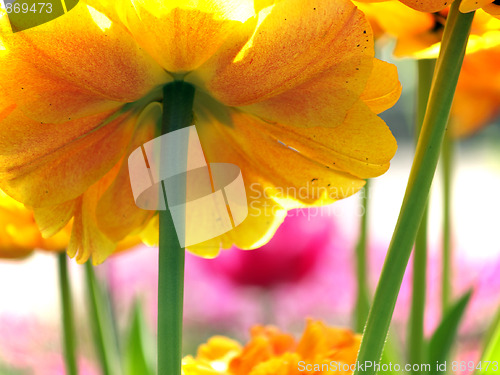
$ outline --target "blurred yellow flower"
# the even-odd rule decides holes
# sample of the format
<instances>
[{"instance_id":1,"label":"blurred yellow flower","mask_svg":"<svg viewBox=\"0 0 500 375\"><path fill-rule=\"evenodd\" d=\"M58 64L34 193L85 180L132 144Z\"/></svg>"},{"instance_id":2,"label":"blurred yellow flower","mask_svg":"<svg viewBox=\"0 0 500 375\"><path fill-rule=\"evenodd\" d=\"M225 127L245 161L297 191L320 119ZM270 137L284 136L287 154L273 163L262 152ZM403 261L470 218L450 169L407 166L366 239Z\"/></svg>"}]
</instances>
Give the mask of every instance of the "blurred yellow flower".
<instances>
[{"instance_id":1,"label":"blurred yellow flower","mask_svg":"<svg viewBox=\"0 0 500 375\"><path fill-rule=\"evenodd\" d=\"M35 250L42 250L60 252L66 250L69 244L71 233L71 223L67 224L63 229L52 236L48 238L44 238L35 220L33 211L23 205L7 195L0 189L0 258L23 258L29 255ZM140 236L128 236L119 242L116 249L116 253L132 248L140 243Z\"/></svg>"},{"instance_id":2,"label":"blurred yellow flower","mask_svg":"<svg viewBox=\"0 0 500 375\"><path fill-rule=\"evenodd\" d=\"M500 47L479 51L473 54L467 55L464 61L458 83L451 112L450 129L452 136L457 137L463 137L468 136L477 131L494 119L500 112Z\"/></svg>"},{"instance_id":3,"label":"blurred yellow flower","mask_svg":"<svg viewBox=\"0 0 500 375\"><path fill-rule=\"evenodd\" d=\"M70 235L70 228L66 227L54 236L48 239L43 238L34 220L33 212L28 209L22 204L7 196L4 192L0 190L0 258L22 258L29 255L36 249L52 251L63 251L66 249Z\"/></svg>"},{"instance_id":4,"label":"blurred yellow flower","mask_svg":"<svg viewBox=\"0 0 500 375\"><path fill-rule=\"evenodd\" d=\"M287 209L307 205L323 205L353 194L364 185L364 180L385 173L396 150L395 140L386 125L376 114L392 106L399 97L401 89L394 66L374 59L372 31L363 14L349 0L222 1L84 0L63 16L37 27L12 34L5 14L0 20L0 82L6 99L0 105L0 186L11 196L33 208L44 236L56 233L73 217L74 225L68 253L84 263L91 255L94 263L100 263L115 249L116 242L147 227L149 242L154 236L154 213L136 208L131 190L126 159L133 150L158 135L157 125L161 116L162 86L174 80L184 80L196 86L194 110L197 129L208 162L229 162L241 168L249 202L249 217L232 231L189 250L208 257L215 256L222 247L256 248L266 242L284 218Z\"/></svg>"},{"instance_id":5,"label":"blurred yellow flower","mask_svg":"<svg viewBox=\"0 0 500 375\"><path fill-rule=\"evenodd\" d=\"M361 337L348 330L326 326L323 322L309 320L301 339L297 341L290 335L280 332L277 328L257 326L251 330L251 338L248 344L243 347L238 343L225 337L219 336L213 337L205 344L201 345L195 358L189 356L184 358L182 367L184 375L295 375L307 373L314 374L334 374L352 373L344 370L355 364Z\"/></svg>"},{"instance_id":6,"label":"blurred yellow flower","mask_svg":"<svg viewBox=\"0 0 500 375\"><path fill-rule=\"evenodd\" d=\"M396 45L393 54L398 57L413 57L418 59L437 58L440 48L441 40L449 8L433 13L424 13L409 8L398 1L384 1L386 2L373 3L355 2L366 15L375 30L379 30L378 37L385 33L396 38ZM500 45L500 21L481 10L478 10L473 20L470 37L467 47L467 54L473 53L479 50L491 48Z\"/></svg>"}]
</instances>

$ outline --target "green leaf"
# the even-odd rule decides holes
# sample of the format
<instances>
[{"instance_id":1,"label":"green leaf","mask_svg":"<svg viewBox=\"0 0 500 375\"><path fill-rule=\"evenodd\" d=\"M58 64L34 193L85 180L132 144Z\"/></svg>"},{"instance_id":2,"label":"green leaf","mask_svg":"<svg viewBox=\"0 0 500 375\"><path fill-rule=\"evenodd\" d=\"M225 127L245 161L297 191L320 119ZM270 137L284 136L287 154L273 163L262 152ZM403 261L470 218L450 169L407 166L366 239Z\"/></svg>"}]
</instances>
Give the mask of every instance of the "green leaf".
<instances>
[{"instance_id":1,"label":"green leaf","mask_svg":"<svg viewBox=\"0 0 500 375\"><path fill-rule=\"evenodd\" d=\"M399 338L395 332L391 329L389 332L382 356L381 364L392 364L394 367L394 364L403 364L403 356L401 350L402 344ZM389 371L383 371L384 374L391 375L401 375L401 373L396 371L393 366L388 366Z\"/></svg>"},{"instance_id":2,"label":"green leaf","mask_svg":"<svg viewBox=\"0 0 500 375\"><path fill-rule=\"evenodd\" d=\"M472 289L462 297L453 305L449 309L431 338L429 345L428 363L434 368L437 363L442 363L447 360L449 354L456 336L460 322L463 316L470 299L472 293ZM436 373L442 373L442 371L436 371Z\"/></svg>"},{"instance_id":3,"label":"green leaf","mask_svg":"<svg viewBox=\"0 0 500 375\"><path fill-rule=\"evenodd\" d=\"M135 375L139 374L144 375L154 375L152 362L150 354L154 353L154 342L148 329L145 320L140 304L136 303L133 309L132 319L129 325L130 329L126 346L125 367L125 375Z\"/></svg>"},{"instance_id":4,"label":"green leaf","mask_svg":"<svg viewBox=\"0 0 500 375\"><path fill-rule=\"evenodd\" d=\"M485 370L476 372L477 373L488 375L496 374L499 372L494 370L494 366L493 362L500 362L500 310L490 330L488 339L482 356L481 363L485 369L487 364L489 360L493 363Z\"/></svg>"}]
</instances>

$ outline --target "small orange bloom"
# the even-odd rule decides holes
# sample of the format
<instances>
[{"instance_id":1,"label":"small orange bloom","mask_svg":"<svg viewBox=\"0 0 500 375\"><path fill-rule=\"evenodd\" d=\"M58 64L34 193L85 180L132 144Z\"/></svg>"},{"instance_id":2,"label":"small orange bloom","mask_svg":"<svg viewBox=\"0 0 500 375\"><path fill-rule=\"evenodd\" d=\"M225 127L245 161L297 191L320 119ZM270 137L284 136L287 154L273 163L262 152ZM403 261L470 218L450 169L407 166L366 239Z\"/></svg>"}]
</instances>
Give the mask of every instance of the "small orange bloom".
<instances>
[{"instance_id":1,"label":"small orange bloom","mask_svg":"<svg viewBox=\"0 0 500 375\"><path fill-rule=\"evenodd\" d=\"M318 321L309 320L302 337L297 341L291 335L280 332L277 328L257 326L251 330L251 340L243 347L235 341L219 336L211 338L207 343L200 346L196 358L189 356L183 359L183 375L268 375L329 374L334 373L338 374L352 373L341 369L355 363L360 344L361 336L344 329L329 327ZM332 363L336 363L338 368L336 372L331 369Z\"/></svg>"}]
</instances>

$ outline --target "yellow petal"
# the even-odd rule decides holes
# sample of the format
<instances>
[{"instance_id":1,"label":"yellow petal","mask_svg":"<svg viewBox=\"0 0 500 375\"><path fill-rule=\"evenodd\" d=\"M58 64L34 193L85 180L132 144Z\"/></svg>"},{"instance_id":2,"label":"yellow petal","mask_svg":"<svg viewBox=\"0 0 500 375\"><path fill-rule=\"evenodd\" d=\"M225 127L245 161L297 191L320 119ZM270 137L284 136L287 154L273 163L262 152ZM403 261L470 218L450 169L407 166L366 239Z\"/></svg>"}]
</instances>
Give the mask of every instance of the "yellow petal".
<instances>
[{"instance_id":1,"label":"yellow petal","mask_svg":"<svg viewBox=\"0 0 500 375\"><path fill-rule=\"evenodd\" d=\"M343 124L333 129L317 127L311 128L296 128L285 125L255 122L254 126L262 132L268 133L288 146L299 151L303 158L307 158L329 168L328 172L334 170L338 173L348 173L352 182L356 180L355 176L362 179L375 177L382 174L389 168L389 164L397 149L397 144L389 129L381 119L372 112L363 102L359 101L349 112ZM353 188L343 184L339 181L337 187L342 191L348 192ZM341 194L340 198L350 195L349 194ZM332 186L335 186L335 180L332 179ZM356 188L360 185L355 184Z\"/></svg>"},{"instance_id":2,"label":"yellow petal","mask_svg":"<svg viewBox=\"0 0 500 375\"><path fill-rule=\"evenodd\" d=\"M398 100L402 91L402 87L399 81L397 69L395 65L376 59L375 58L373 70L366 86L361 96L361 98L368 106L372 111L378 114L393 106Z\"/></svg>"},{"instance_id":3,"label":"yellow petal","mask_svg":"<svg viewBox=\"0 0 500 375\"><path fill-rule=\"evenodd\" d=\"M42 235L46 238L51 237L64 228L73 216L75 212L75 200L70 200L70 201L62 203L58 205L46 207L38 207L34 208L34 217Z\"/></svg>"},{"instance_id":4,"label":"yellow petal","mask_svg":"<svg viewBox=\"0 0 500 375\"><path fill-rule=\"evenodd\" d=\"M223 336L215 336L210 338L206 344L202 344L198 349L197 354L197 359L201 360L212 361L220 361L229 362L230 357L233 357L241 352L242 347L239 343L233 340L227 338Z\"/></svg>"},{"instance_id":5,"label":"yellow petal","mask_svg":"<svg viewBox=\"0 0 500 375\"><path fill-rule=\"evenodd\" d=\"M313 159L306 154L302 154L280 142L282 138L286 139L289 128L282 129L276 126L272 126L255 117L233 109L216 108L217 104L211 103L209 112L203 105L200 93L196 101L197 127L206 157L209 162L223 162L235 164L241 168L245 183L249 208L249 215L241 224L231 231L210 241L189 248L189 250L204 256L215 256L220 248L227 248L234 244L241 248L254 248L266 243L283 219L287 209L307 205L324 205L353 194L365 184L363 180L337 168L331 163L332 168ZM381 120L381 125L372 119L367 124L367 128L374 127L374 131L359 135L360 140L349 143L358 133L362 133L359 124L352 134L344 129L338 132L340 138L335 141L339 149L362 146L371 150L367 145L373 143L373 136L381 137L374 147L379 147L382 157L375 150L365 153L376 162L384 163L383 167L369 162L349 159L355 157L362 157L366 154L356 155L355 151L341 157L347 160L346 164L360 164L362 169L376 169L378 175L388 167L385 151L379 144L386 146L387 138L392 143L388 146L394 148L394 140ZM301 140L309 144L307 151L319 146L310 139L292 133L291 139L297 139L297 144L293 148L303 146ZM388 134L387 136L378 130L382 126ZM358 122L354 114L351 121ZM353 126L349 122L345 128Z\"/></svg>"},{"instance_id":6,"label":"yellow petal","mask_svg":"<svg viewBox=\"0 0 500 375\"><path fill-rule=\"evenodd\" d=\"M191 71L201 65L217 51L232 32L255 14L253 1L245 0L236 2L228 0L202 0L194 1L177 0L173 1L153 0L133 0L125 9L124 21L139 45L151 55L167 71L175 73Z\"/></svg>"},{"instance_id":7,"label":"yellow petal","mask_svg":"<svg viewBox=\"0 0 500 375\"><path fill-rule=\"evenodd\" d=\"M462 0L460 4L459 9L462 13L466 13L477 10L477 9L482 8L487 5L493 2L491 1L493 0Z\"/></svg>"},{"instance_id":8,"label":"yellow petal","mask_svg":"<svg viewBox=\"0 0 500 375\"><path fill-rule=\"evenodd\" d=\"M89 188L77 201L71 237L67 251L70 257L76 257L76 262L83 265L91 256L94 266L102 263L107 257L111 255L116 248L116 242L112 241L101 232L97 226L97 222L95 212L95 208L102 191L102 185L107 182L101 180Z\"/></svg>"},{"instance_id":9,"label":"yellow petal","mask_svg":"<svg viewBox=\"0 0 500 375\"><path fill-rule=\"evenodd\" d=\"M101 177L121 158L130 140L136 117L125 114L117 116L114 120L110 119L111 113L88 117L62 124L40 124L28 119L16 110L0 123L0 186L10 195L30 206L47 206L62 203L76 198Z\"/></svg>"},{"instance_id":10,"label":"yellow petal","mask_svg":"<svg viewBox=\"0 0 500 375\"><path fill-rule=\"evenodd\" d=\"M69 228L65 228L65 230L58 233L53 237L49 239L44 239L41 234L33 218L33 212L22 204L13 199L0 190L0 258L17 258L24 257L31 253L34 249L38 249L52 251L61 251L66 248L69 240Z\"/></svg>"},{"instance_id":11,"label":"yellow petal","mask_svg":"<svg viewBox=\"0 0 500 375\"><path fill-rule=\"evenodd\" d=\"M408 6L413 9L423 12L436 12L441 10L445 8L451 4L452 0L399 0L404 4Z\"/></svg>"},{"instance_id":12,"label":"yellow petal","mask_svg":"<svg viewBox=\"0 0 500 375\"><path fill-rule=\"evenodd\" d=\"M143 227L155 213L154 211L149 211L138 208L136 204L132 193L127 159L129 154L138 147L155 137L155 130L161 119L162 112L160 103L151 103L143 112L137 122L134 136L132 141L128 146L127 150L123 159L121 160L118 174L110 186L99 199L96 210L96 214L99 229L111 239L115 241L121 240L131 233L136 232Z\"/></svg>"},{"instance_id":13,"label":"yellow petal","mask_svg":"<svg viewBox=\"0 0 500 375\"><path fill-rule=\"evenodd\" d=\"M338 0L291 0L282 1L262 10L259 14L259 24L253 36L244 44L245 35L225 46L207 63L187 78L200 85L205 84L208 91L217 99L227 105L236 106L250 105L278 95L309 81L322 74L352 77L355 82L344 83L343 89L361 92L368 77L369 70L363 71L364 66L371 65L373 49L371 30L363 14L350 2ZM347 61L351 61L351 67L347 66ZM361 71L356 71L357 66Z\"/></svg>"},{"instance_id":14,"label":"yellow petal","mask_svg":"<svg viewBox=\"0 0 500 375\"><path fill-rule=\"evenodd\" d=\"M134 101L142 97L156 86L169 80L168 75L145 52L141 50L127 32L119 25L112 23L104 31L96 20L105 17L81 2L64 16L34 28L13 34L8 27L6 17L0 20L0 40L5 50L0 50L0 83L8 94L22 109L30 117L43 122L62 122L116 108L122 103Z\"/></svg>"}]
</instances>

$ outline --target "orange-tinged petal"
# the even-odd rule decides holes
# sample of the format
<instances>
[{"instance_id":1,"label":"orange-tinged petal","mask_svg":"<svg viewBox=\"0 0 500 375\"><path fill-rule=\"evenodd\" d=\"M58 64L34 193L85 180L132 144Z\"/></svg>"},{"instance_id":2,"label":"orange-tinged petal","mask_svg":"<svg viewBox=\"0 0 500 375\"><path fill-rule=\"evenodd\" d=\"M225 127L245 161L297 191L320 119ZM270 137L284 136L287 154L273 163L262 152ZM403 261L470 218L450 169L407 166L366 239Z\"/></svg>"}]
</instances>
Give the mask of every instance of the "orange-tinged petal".
<instances>
[{"instance_id":1,"label":"orange-tinged petal","mask_svg":"<svg viewBox=\"0 0 500 375\"><path fill-rule=\"evenodd\" d=\"M96 214L99 229L111 239L117 241L122 239L129 234L136 232L143 227L156 212L144 210L137 207L132 193L127 158L130 153L138 147L154 138L157 125L161 120L162 112L160 103L153 103L144 109L136 124L135 133L131 142L128 146L125 156L120 163L120 170L110 186L99 199L96 210Z\"/></svg>"},{"instance_id":2,"label":"orange-tinged petal","mask_svg":"<svg viewBox=\"0 0 500 375\"><path fill-rule=\"evenodd\" d=\"M28 30L16 33L10 31L6 17L0 20L0 39L5 50L0 50L0 83L9 95L23 110L28 116L43 122L62 122L115 108L121 103L134 101L144 96L156 86L170 80L169 76L145 52L141 50L127 32L119 24L111 23L103 26L102 19L106 17L82 2L62 17Z\"/></svg>"},{"instance_id":3,"label":"orange-tinged petal","mask_svg":"<svg viewBox=\"0 0 500 375\"><path fill-rule=\"evenodd\" d=\"M1 186L9 195L30 206L47 206L62 203L75 198L82 194L88 187L104 175L122 156L131 137L136 117L128 113L118 114L116 118L110 118L111 112L60 124L42 124L29 120L16 110L0 124L0 166Z\"/></svg>"},{"instance_id":4,"label":"orange-tinged petal","mask_svg":"<svg viewBox=\"0 0 500 375\"><path fill-rule=\"evenodd\" d=\"M262 101L283 93L325 73L335 74L335 68L338 64L338 76L345 75L359 81L360 87L354 84L344 86L345 90L362 91L370 70L363 69L366 65L370 65L373 54L373 43L369 43L371 39L371 30L363 14L350 2L335 0L290 0L278 2L271 7L263 9L259 14L259 24L254 34L246 44L224 46L211 60L186 79L205 86L207 91L217 99L227 105L242 106ZM347 60L353 62L349 70L345 64Z\"/></svg>"},{"instance_id":5,"label":"orange-tinged petal","mask_svg":"<svg viewBox=\"0 0 500 375\"><path fill-rule=\"evenodd\" d=\"M500 5L499 5L494 2L492 2L488 4L484 6L483 5L483 10L493 16L498 19L500 19Z\"/></svg>"},{"instance_id":6,"label":"orange-tinged petal","mask_svg":"<svg viewBox=\"0 0 500 375\"><path fill-rule=\"evenodd\" d=\"M359 101L349 112L343 124L333 129L319 127L309 128L295 128L279 124L264 124L260 122L255 122L260 131L269 133L287 145L297 150L304 156L332 169L365 179L381 175L389 168L389 164L397 149L397 144L389 129L381 119L372 112L363 102Z\"/></svg>"},{"instance_id":7,"label":"orange-tinged petal","mask_svg":"<svg viewBox=\"0 0 500 375\"><path fill-rule=\"evenodd\" d=\"M370 109L372 111L378 114L393 106L398 100L402 91L402 87L399 81L397 69L395 65L376 59L374 61L374 66L369 80L361 96L361 98Z\"/></svg>"},{"instance_id":8,"label":"orange-tinged petal","mask_svg":"<svg viewBox=\"0 0 500 375\"><path fill-rule=\"evenodd\" d=\"M492 0L462 0L460 4L459 9L462 13L466 13L477 10L477 9L482 8L487 5L493 2Z\"/></svg>"},{"instance_id":9,"label":"orange-tinged petal","mask_svg":"<svg viewBox=\"0 0 500 375\"><path fill-rule=\"evenodd\" d=\"M317 201L332 201L355 193L357 188L365 184L357 178L342 171L328 168L329 164L322 164L297 151L296 146L287 144L287 133L291 127L287 127L277 131L275 127L254 116L232 109L228 109L229 122L224 123L215 118L203 117L201 108L197 113L200 115L197 123L202 145L209 161L223 155L226 162L232 162L242 168L244 180L246 172L254 176L253 180L257 182L265 181L266 185L262 186L266 193L273 198L289 198L311 204ZM352 135L345 132L339 132L342 137L336 141L340 144L345 144L345 148L350 148ZM296 132L307 132L307 128L297 128ZM345 195L338 196L331 193L344 191ZM386 156L375 156L377 161L382 159ZM272 186L279 191L273 191L268 186ZM355 150L351 150L350 154L356 154ZM383 136L381 142L386 141Z\"/></svg>"},{"instance_id":10,"label":"orange-tinged petal","mask_svg":"<svg viewBox=\"0 0 500 375\"><path fill-rule=\"evenodd\" d=\"M359 98L360 93L366 85L366 73L371 70L373 58L355 61L351 60L338 64L328 72L274 97L252 105L240 107L243 111L252 113L262 118L270 121L284 123L297 127L333 127L341 125L348 111Z\"/></svg>"},{"instance_id":11,"label":"orange-tinged petal","mask_svg":"<svg viewBox=\"0 0 500 375\"><path fill-rule=\"evenodd\" d=\"M334 327L330 327L319 321L308 320L306 328L302 337L298 344L296 351L307 362L316 363L320 360L330 358L342 362L351 364L355 362L359 346L359 335L354 335L351 331L344 329Z\"/></svg>"},{"instance_id":12,"label":"orange-tinged petal","mask_svg":"<svg viewBox=\"0 0 500 375\"><path fill-rule=\"evenodd\" d=\"M399 0L404 4L408 6L413 9L423 12L428 12L430 13L439 11L445 8L451 4L452 0Z\"/></svg>"},{"instance_id":13,"label":"orange-tinged petal","mask_svg":"<svg viewBox=\"0 0 500 375\"><path fill-rule=\"evenodd\" d=\"M124 22L138 43L167 71L175 73L190 71L197 68L207 60L217 51L232 32L255 14L253 1L245 0L236 2L228 0L204 0L194 1L176 0L172 1L154 0L133 0L125 9L125 18Z\"/></svg>"}]
</instances>

